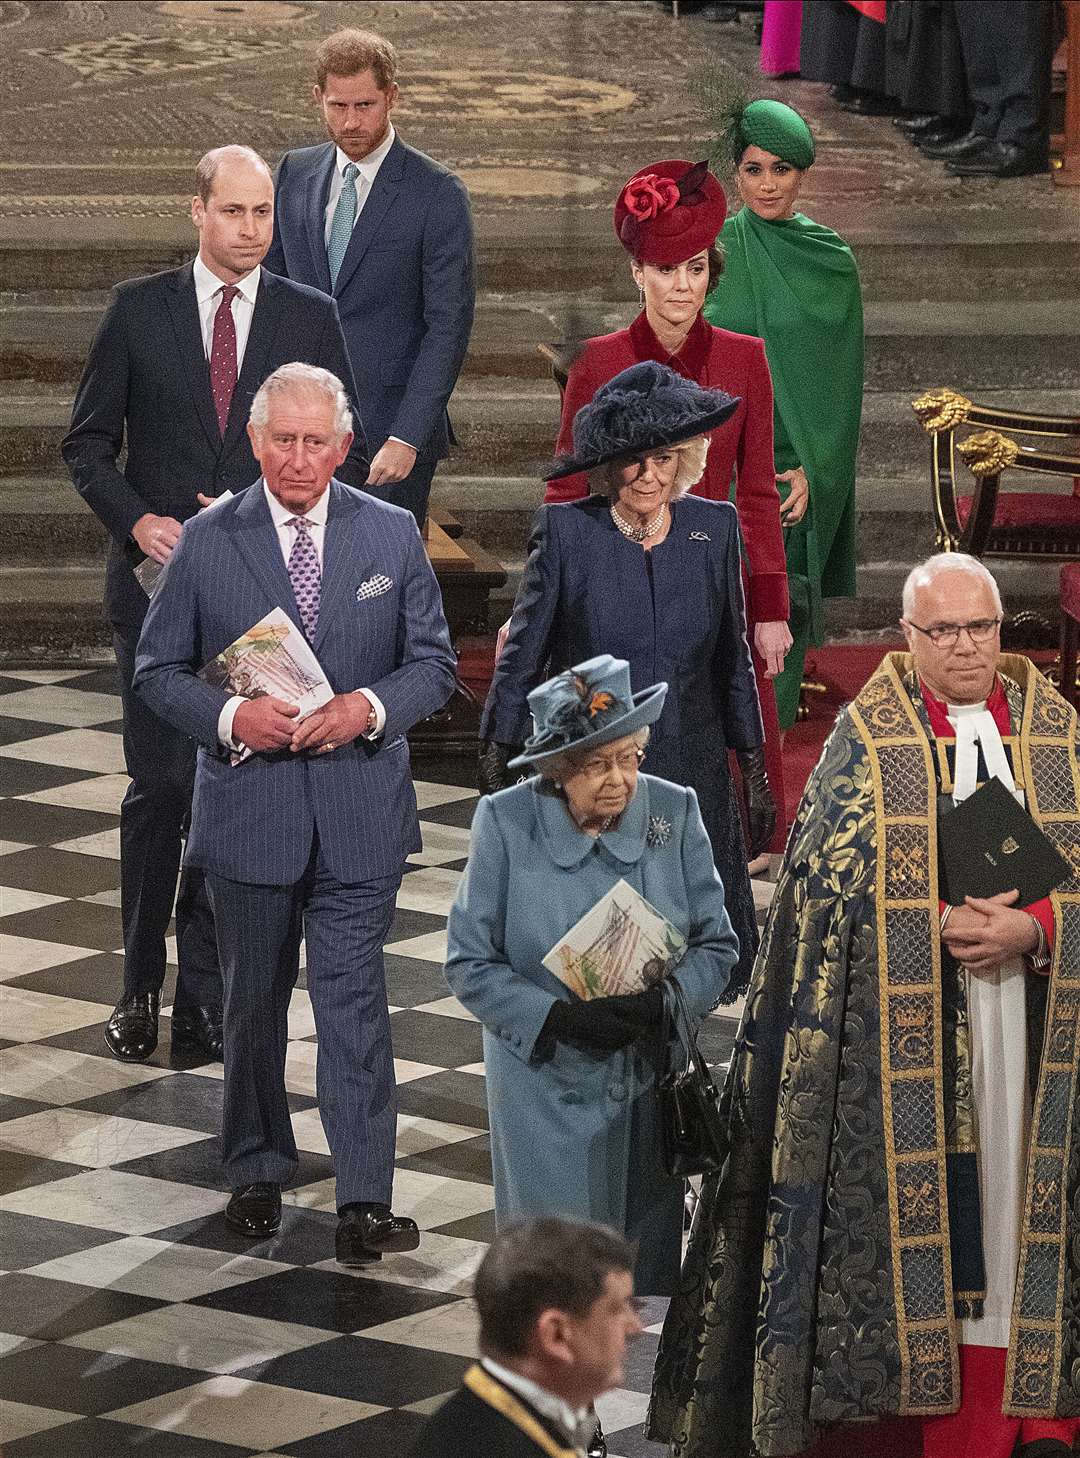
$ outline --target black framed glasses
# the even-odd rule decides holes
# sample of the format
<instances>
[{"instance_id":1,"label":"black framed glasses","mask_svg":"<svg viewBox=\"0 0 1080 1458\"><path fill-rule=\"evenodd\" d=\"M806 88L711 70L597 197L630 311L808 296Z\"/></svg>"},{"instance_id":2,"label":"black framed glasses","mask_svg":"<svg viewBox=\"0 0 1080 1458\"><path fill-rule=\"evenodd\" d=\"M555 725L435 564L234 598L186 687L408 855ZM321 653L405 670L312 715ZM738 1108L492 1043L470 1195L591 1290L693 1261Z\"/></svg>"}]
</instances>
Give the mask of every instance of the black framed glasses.
<instances>
[{"instance_id":1,"label":"black framed glasses","mask_svg":"<svg viewBox=\"0 0 1080 1458\"><path fill-rule=\"evenodd\" d=\"M966 632L974 644L988 641L996 632L1002 621L1001 617L974 620L966 623L954 625L935 625L925 628L909 620L905 620L914 629L930 639L935 647L952 647L956 645L962 632Z\"/></svg>"}]
</instances>

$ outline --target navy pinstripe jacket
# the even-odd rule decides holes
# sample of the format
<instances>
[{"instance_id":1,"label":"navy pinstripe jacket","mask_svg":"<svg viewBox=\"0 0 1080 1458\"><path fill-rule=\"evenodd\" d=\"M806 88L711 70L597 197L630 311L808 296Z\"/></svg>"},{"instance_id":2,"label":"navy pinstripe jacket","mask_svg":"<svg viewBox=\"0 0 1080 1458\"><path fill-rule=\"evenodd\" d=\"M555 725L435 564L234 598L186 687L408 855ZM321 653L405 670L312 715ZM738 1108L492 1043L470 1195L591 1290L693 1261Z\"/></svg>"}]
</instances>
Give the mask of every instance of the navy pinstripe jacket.
<instances>
[{"instance_id":1,"label":"navy pinstripe jacket","mask_svg":"<svg viewBox=\"0 0 1080 1458\"><path fill-rule=\"evenodd\" d=\"M187 861L222 876L255 884L287 884L299 879L307 863L316 827L324 859L336 880L352 883L399 872L407 854L421 847L405 734L415 723L441 708L453 693L455 665L439 589L412 515L334 480L330 484L319 622L311 644L335 692L371 688L386 706L386 729L377 744L360 739L325 755L257 754L234 768L217 741L217 723L229 694L198 679L197 671L275 606L282 608L298 626L300 618L264 493L259 485L187 523L147 615L137 653L135 687L155 712L200 742ZM392 587L374 596L357 595L359 587L377 575L391 578Z\"/></svg>"}]
</instances>

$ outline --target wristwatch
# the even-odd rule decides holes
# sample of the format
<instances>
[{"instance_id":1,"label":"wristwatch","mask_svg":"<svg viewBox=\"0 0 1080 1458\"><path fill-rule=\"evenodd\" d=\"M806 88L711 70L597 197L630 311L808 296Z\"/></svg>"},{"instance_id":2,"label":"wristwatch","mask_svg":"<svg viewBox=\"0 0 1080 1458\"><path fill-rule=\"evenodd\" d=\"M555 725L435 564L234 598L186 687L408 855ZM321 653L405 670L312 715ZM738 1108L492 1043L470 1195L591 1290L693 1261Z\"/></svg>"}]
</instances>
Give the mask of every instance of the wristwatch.
<instances>
[{"instance_id":1,"label":"wristwatch","mask_svg":"<svg viewBox=\"0 0 1080 1458\"><path fill-rule=\"evenodd\" d=\"M1032 970L1041 971L1045 970L1050 966L1052 959L1047 935L1044 927L1037 917L1028 912L1027 913L1037 929L1038 939L1035 950L1027 955L1028 961Z\"/></svg>"}]
</instances>

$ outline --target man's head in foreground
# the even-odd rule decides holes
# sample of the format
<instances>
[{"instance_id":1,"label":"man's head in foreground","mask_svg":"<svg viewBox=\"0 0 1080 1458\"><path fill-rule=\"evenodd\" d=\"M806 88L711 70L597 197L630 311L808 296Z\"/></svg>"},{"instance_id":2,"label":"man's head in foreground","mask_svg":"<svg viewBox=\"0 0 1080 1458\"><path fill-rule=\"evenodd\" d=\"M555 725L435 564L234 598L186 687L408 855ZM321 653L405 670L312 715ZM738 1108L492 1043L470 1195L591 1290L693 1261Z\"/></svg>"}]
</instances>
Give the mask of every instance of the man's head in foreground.
<instances>
[{"instance_id":1,"label":"man's head in foreground","mask_svg":"<svg viewBox=\"0 0 1080 1458\"><path fill-rule=\"evenodd\" d=\"M934 555L912 570L904 584L902 626L920 678L937 698L954 705L984 702L991 692L1000 651L1001 597L993 576L977 558L959 552Z\"/></svg>"}]
</instances>

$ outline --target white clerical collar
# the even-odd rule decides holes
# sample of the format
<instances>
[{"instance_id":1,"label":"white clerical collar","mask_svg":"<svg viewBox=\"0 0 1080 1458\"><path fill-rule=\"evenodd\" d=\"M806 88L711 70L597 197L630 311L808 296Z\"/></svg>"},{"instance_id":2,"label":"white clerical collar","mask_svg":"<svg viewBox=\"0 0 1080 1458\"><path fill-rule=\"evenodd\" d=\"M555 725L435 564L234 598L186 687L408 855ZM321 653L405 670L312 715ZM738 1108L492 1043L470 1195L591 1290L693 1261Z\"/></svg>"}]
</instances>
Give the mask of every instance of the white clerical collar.
<instances>
[{"instance_id":1,"label":"white clerical collar","mask_svg":"<svg viewBox=\"0 0 1080 1458\"><path fill-rule=\"evenodd\" d=\"M262 485L275 527L281 527L292 521L296 516L301 515L314 525L325 526L327 520L330 489L329 485L315 503L306 511L302 513L295 512L282 504L271 492L264 479Z\"/></svg>"},{"instance_id":2,"label":"white clerical collar","mask_svg":"<svg viewBox=\"0 0 1080 1458\"><path fill-rule=\"evenodd\" d=\"M517 1394L542 1416L555 1423L570 1440L577 1443L579 1433L587 1427L589 1437L595 1428L595 1417L590 1408L573 1409L563 1400L531 1380L495 1362L485 1356L480 1363L497 1381Z\"/></svg>"},{"instance_id":3,"label":"white clerical collar","mask_svg":"<svg viewBox=\"0 0 1080 1458\"><path fill-rule=\"evenodd\" d=\"M1008 757L993 715L987 708L986 701L973 704L954 705L946 703L948 717L956 732L953 801L957 804L969 797L976 789L978 782L978 763L980 745L984 762L989 775L1000 780L1011 793L1016 794L1015 783Z\"/></svg>"},{"instance_id":4,"label":"white clerical collar","mask_svg":"<svg viewBox=\"0 0 1080 1458\"><path fill-rule=\"evenodd\" d=\"M228 281L221 279L204 263L200 255L196 255L193 265L193 280L195 285L197 300L201 304L218 294ZM236 288L249 304L254 305L258 287L261 265L257 266L241 279L235 281L232 286Z\"/></svg>"},{"instance_id":5,"label":"white clerical collar","mask_svg":"<svg viewBox=\"0 0 1080 1458\"><path fill-rule=\"evenodd\" d=\"M339 174L343 174L345 168L350 165L355 165L368 184L373 182L378 171L393 145L397 135L391 123L387 135L377 147L363 158L355 161L346 154L339 146L336 150L336 166Z\"/></svg>"}]
</instances>

